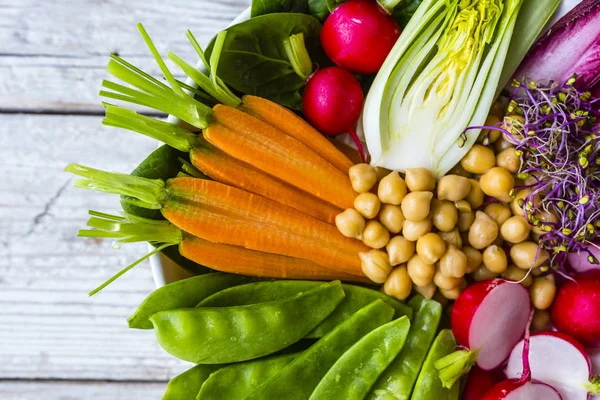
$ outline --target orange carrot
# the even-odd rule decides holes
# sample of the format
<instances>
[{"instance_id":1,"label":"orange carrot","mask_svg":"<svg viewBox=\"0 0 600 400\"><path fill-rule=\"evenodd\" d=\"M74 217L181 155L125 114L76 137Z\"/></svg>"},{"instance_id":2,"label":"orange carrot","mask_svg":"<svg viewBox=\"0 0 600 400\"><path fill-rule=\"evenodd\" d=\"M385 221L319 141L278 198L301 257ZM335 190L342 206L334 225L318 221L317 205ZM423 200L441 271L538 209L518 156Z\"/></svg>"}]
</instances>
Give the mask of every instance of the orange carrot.
<instances>
[{"instance_id":1,"label":"orange carrot","mask_svg":"<svg viewBox=\"0 0 600 400\"><path fill-rule=\"evenodd\" d=\"M208 241L243 247L254 250L309 260L329 269L363 277L358 253L370 250L361 241L347 238L340 234L336 227L269 199L213 181L191 178L175 178L167 181L165 197L161 198L162 212L165 218L184 231Z\"/></svg>"},{"instance_id":2,"label":"orange carrot","mask_svg":"<svg viewBox=\"0 0 600 400\"><path fill-rule=\"evenodd\" d=\"M333 223L336 217L342 210L301 190L287 184L247 164L232 157L208 143L204 142L191 149L190 158L193 165L212 179L276 201L312 216L320 220Z\"/></svg>"},{"instance_id":3,"label":"orange carrot","mask_svg":"<svg viewBox=\"0 0 600 400\"><path fill-rule=\"evenodd\" d=\"M345 154L341 152L323 135L315 129L306 121L288 109L278 104L266 99L255 96L247 95L242 98L243 104L240 109L264 121L270 125L282 131L288 135L296 139L314 151L342 172L347 174L350 167L354 164Z\"/></svg>"},{"instance_id":4,"label":"orange carrot","mask_svg":"<svg viewBox=\"0 0 600 400\"><path fill-rule=\"evenodd\" d=\"M266 123L230 106L218 105L213 108L213 116L215 120L203 133L207 141L232 156L249 164L298 188L314 195L340 208L352 208L356 194L352 188L348 176L336 168L312 150L300 142Z\"/></svg>"},{"instance_id":5,"label":"orange carrot","mask_svg":"<svg viewBox=\"0 0 600 400\"><path fill-rule=\"evenodd\" d=\"M197 263L222 272L269 278L291 279L328 280L339 280L366 283L372 283L369 279L363 276L356 276L337 271L333 271L307 260L251 250L241 247L210 242L190 235L185 235L183 240L179 246L179 251L184 257Z\"/></svg>"}]
</instances>

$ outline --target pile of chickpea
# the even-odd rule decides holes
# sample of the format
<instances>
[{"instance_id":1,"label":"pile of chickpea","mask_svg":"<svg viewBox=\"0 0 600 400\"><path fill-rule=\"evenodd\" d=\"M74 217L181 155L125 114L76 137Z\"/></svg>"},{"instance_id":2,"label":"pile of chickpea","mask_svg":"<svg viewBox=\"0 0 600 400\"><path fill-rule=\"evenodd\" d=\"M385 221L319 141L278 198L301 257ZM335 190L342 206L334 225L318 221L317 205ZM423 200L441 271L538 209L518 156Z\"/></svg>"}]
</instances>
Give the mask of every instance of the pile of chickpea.
<instances>
[{"instance_id":1,"label":"pile of chickpea","mask_svg":"<svg viewBox=\"0 0 600 400\"><path fill-rule=\"evenodd\" d=\"M365 164L356 164L348 173L354 190L359 193L354 202L354 208L345 210L336 217L336 226L344 236L361 240L373 250L360 254L363 272L374 282L382 284L385 293L401 300L406 299L413 290L428 298L454 301L468 285L467 277L475 281L498 277L517 282L529 288L532 303L535 308L534 328L549 324L548 309L552 304L556 291L553 275L546 264L549 257L547 252L539 250L537 240L543 231L528 222L523 211L523 203L528 194L527 190L515 191L514 186L521 182L514 177L520 167L520 158L514 147L497 132L483 132L479 140L452 171L437 182L429 170L420 168L407 170L404 174ZM501 120L495 115L490 115L487 124L492 125ZM504 120L505 126L521 116L509 115ZM551 219L551 215L539 215L540 220Z\"/></svg>"}]
</instances>

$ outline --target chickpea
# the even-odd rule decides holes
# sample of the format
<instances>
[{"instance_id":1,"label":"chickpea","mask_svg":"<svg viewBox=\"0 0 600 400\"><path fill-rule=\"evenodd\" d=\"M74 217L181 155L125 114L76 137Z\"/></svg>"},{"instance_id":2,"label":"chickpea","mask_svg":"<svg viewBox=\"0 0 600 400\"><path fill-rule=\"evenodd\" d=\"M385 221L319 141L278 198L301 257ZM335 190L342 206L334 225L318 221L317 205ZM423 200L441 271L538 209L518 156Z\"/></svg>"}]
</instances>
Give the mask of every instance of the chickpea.
<instances>
[{"instance_id":1,"label":"chickpea","mask_svg":"<svg viewBox=\"0 0 600 400\"><path fill-rule=\"evenodd\" d=\"M466 199L470 204L473 209L477 209L483 205L485 195L481 189L479 183L476 179L469 179L469 184L470 182L471 187L470 191Z\"/></svg>"},{"instance_id":2,"label":"chickpea","mask_svg":"<svg viewBox=\"0 0 600 400\"><path fill-rule=\"evenodd\" d=\"M498 274L494 273L489 270L483 265L482 265L470 275L475 281L481 281L491 279L498 277Z\"/></svg>"},{"instance_id":3,"label":"chickpea","mask_svg":"<svg viewBox=\"0 0 600 400\"><path fill-rule=\"evenodd\" d=\"M362 240L363 232L366 224L364 219L360 213L353 209L347 209L335 217L335 222L336 226L342 235L346 237Z\"/></svg>"},{"instance_id":4,"label":"chickpea","mask_svg":"<svg viewBox=\"0 0 600 400\"><path fill-rule=\"evenodd\" d=\"M405 179L408 189L413 192L418 191L433 191L435 187L436 182L434 177L431 171L425 168L410 168L406 170L406 174Z\"/></svg>"},{"instance_id":5,"label":"chickpea","mask_svg":"<svg viewBox=\"0 0 600 400\"><path fill-rule=\"evenodd\" d=\"M408 240L401 236L396 236L390 240L386 247L387 252L389 256L390 263L394 266L407 262L414 255L415 251L415 243Z\"/></svg>"},{"instance_id":6,"label":"chickpea","mask_svg":"<svg viewBox=\"0 0 600 400\"><path fill-rule=\"evenodd\" d=\"M469 229L469 244L476 249L483 249L492 244L498 236L498 225L488 215L481 211L477 211L475 220Z\"/></svg>"},{"instance_id":7,"label":"chickpea","mask_svg":"<svg viewBox=\"0 0 600 400\"><path fill-rule=\"evenodd\" d=\"M441 200L434 199L432 203L432 217L433 225L439 230L443 232L448 232L452 230L456 225L458 221L458 213L456 208L452 202Z\"/></svg>"},{"instance_id":8,"label":"chickpea","mask_svg":"<svg viewBox=\"0 0 600 400\"><path fill-rule=\"evenodd\" d=\"M411 192L406 195L402 201L401 208L405 219L411 221L420 221L426 219L430 212L430 204L433 197L433 192L419 191L421 192Z\"/></svg>"},{"instance_id":9,"label":"chickpea","mask_svg":"<svg viewBox=\"0 0 600 400\"><path fill-rule=\"evenodd\" d=\"M462 282L462 278L458 278L450 276L447 276L442 273L438 267L435 273L433 279L434 284L441 289L447 290L451 290L459 286Z\"/></svg>"},{"instance_id":10,"label":"chickpea","mask_svg":"<svg viewBox=\"0 0 600 400\"><path fill-rule=\"evenodd\" d=\"M478 141L484 145L487 145L495 142L499 139L501 135L501 131L485 129L481 131L479 136ZM485 126L494 126L500 122L500 118L497 115L491 114L486 118Z\"/></svg>"},{"instance_id":11,"label":"chickpea","mask_svg":"<svg viewBox=\"0 0 600 400\"><path fill-rule=\"evenodd\" d=\"M502 226L512 215L510 207L504 204L500 203L491 203L485 207L484 211L490 218L496 222L498 226Z\"/></svg>"},{"instance_id":12,"label":"chickpea","mask_svg":"<svg viewBox=\"0 0 600 400\"><path fill-rule=\"evenodd\" d=\"M431 265L438 261L446 251L446 245L442 238L435 233L428 233L417 240L416 249L417 254L418 254L423 262Z\"/></svg>"},{"instance_id":13,"label":"chickpea","mask_svg":"<svg viewBox=\"0 0 600 400\"><path fill-rule=\"evenodd\" d=\"M376 173L375 168L368 164L362 163L351 166L349 170L349 175L352 187L356 192L360 193L364 193L370 191L373 187L377 181L377 177Z\"/></svg>"},{"instance_id":14,"label":"chickpea","mask_svg":"<svg viewBox=\"0 0 600 400\"><path fill-rule=\"evenodd\" d=\"M522 136L521 132L523 129L525 123L525 119L522 115L510 114L506 116L505 115L503 123L504 128L516 136Z\"/></svg>"},{"instance_id":15,"label":"chickpea","mask_svg":"<svg viewBox=\"0 0 600 400\"><path fill-rule=\"evenodd\" d=\"M533 198L527 198L532 194L532 190L526 188L518 191L515 196L511 203L511 207L513 214L520 216L525 216L524 208L526 207L530 208L535 207L539 204L541 200L539 195L534 195ZM533 204L531 203L533 200Z\"/></svg>"},{"instance_id":16,"label":"chickpea","mask_svg":"<svg viewBox=\"0 0 600 400\"><path fill-rule=\"evenodd\" d=\"M383 287L384 293L401 301L405 300L410 294L412 289L412 284L411 280L408 275L406 266L401 266L394 269L389 275Z\"/></svg>"},{"instance_id":17,"label":"chickpea","mask_svg":"<svg viewBox=\"0 0 600 400\"><path fill-rule=\"evenodd\" d=\"M407 193L407 189L405 181L402 179L397 171L393 171L383 178L380 182L378 188L378 196L381 202L387 204L400 205Z\"/></svg>"},{"instance_id":18,"label":"chickpea","mask_svg":"<svg viewBox=\"0 0 600 400\"><path fill-rule=\"evenodd\" d=\"M508 141L504 138L500 138L502 139L496 141L494 144L494 150L497 152L495 153L499 153L508 148L513 147L513 144Z\"/></svg>"},{"instance_id":19,"label":"chickpea","mask_svg":"<svg viewBox=\"0 0 600 400\"><path fill-rule=\"evenodd\" d=\"M493 245L488 247L487 247L483 253L483 262L485 267L493 273L501 274L507 269L508 265L508 259L506 254L504 250L498 246Z\"/></svg>"},{"instance_id":20,"label":"chickpea","mask_svg":"<svg viewBox=\"0 0 600 400\"><path fill-rule=\"evenodd\" d=\"M420 286L425 286L431 283L435 272L435 265L425 263L418 255L415 255L408 261L407 266L408 274L415 285Z\"/></svg>"},{"instance_id":21,"label":"chickpea","mask_svg":"<svg viewBox=\"0 0 600 400\"><path fill-rule=\"evenodd\" d=\"M506 221L501 227L500 232L502 238L507 241L514 244L523 242L527 239L531 231L531 227L524 217L520 216L513 216Z\"/></svg>"},{"instance_id":22,"label":"chickpea","mask_svg":"<svg viewBox=\"0 0 600 400\"><path fill-rule=\"evenodd\" d=\"M515 187L515 180L512 174L504 168L498 167L494 167L481 176L479 183L482 190L486 195L493 197L505 202L509 202L513 199L509 195L510 191Z\"/></svg>"},{"instance_id":23,"label":"chickpea","mask_svg":"<svg viewBox=\"0 0 600 400\"><path fill-rule=\"evenodd\" d=\"M483 261L483 256L481 252L469 246L462 247L462 252L466 255L467 259L467 263L466 274L470 274L477 270L481 265Z\"/></svg>"},{"instance_id":24,"label":"chickpea","mask_svg":"<svg viewBox=\"0 0 600 400\"><path fill-rule=\"evenodd\" d=\"M459 232L458 228L454 228L452 231L448 232L440 232L438 233L443 240L448 248L451 244L452 245L459 249L463 247L463 241L460 233Z\"/></svg>"},{"instance_id":25,"label":"chickpea","mask_svg":"<svg viewBox=\"0 0 600 400\"><path fill-rule=\"evenodd\" d=\"M440 288L439 291L446 299L451 300L455 300L459 297L463 290L467 287L467 283L465 279L463 278L461 282L458 286L453 289L449 290L447 290Z\"/></svg>"},{"instance_id":26,"label":"chickpea","mask_svg":"<svg viewBox=\"0 0 600 400\"><path fill-rule=\"evenodd\" d=\"M505 114L505 108L500 101L495 101L490 110L490 114L491 114L498 117L498 118L502 118Z\"/></svg>"},{"instance_id":27,"label":"chickpea","mask_svg":"<svg viewBox=\"0 0 600 400\"><path fill-rule=\"evenodd\" d=\"M530 295L531 301L534 307L539 310L547 310L553 303L556 293L556 288L555 279L553 274L548 274L548 275L537 277L533 279L533 283L530 287Z\"/></svg>"},{"instance_id":28,"label":"chickpea","mask_svg":"<svg viewBox=\"0 0 600 400\"><path fill-rule=\"evenodd\" d=\"M420 294L427 299L429 299L433 298L433 297L436 292L437 288L433 282L425 286L421 286L415 285L414 288L415 291Z\"/></svg>"},{"instance_id":29,"label":"chickpea","mask_svg":"<svg viewBox=\"0 0 600 400\"><path fill-rule=\"evenodd\" d=\"M366 277L379 284L384 283L392 270L387 254L380 250L370 250L369 252L363 253L358 253L361 260L361 268Z\"/></svg>"},{"instance_id":30,"label":"chickpea","mask_svg":"<svg viewBox=\"0 0 600 400\"><path fill-rule=\"evenodd\" d=\"M402 234L407 240L414 241L416 242L420 237L430 232L432 228L432 221L430 217L426 219L421 221L405 221L403 225Z\"/></svg>"},{"instance_id":31,"label":"chickpea","mask_svg":"<svg viewBox=\"0 0 600 400\"><path fill-rule=\"evenodd\" d=\"M381 205L379 198L375 194L371 193L361 193L355 198L354 203L354 208L362 215L366 218L369 219L376 217L379 212Z\"/></svg>"},{"instance_id":32,"label":"chickpea","mask_svg":"<svg viewBox=\"0 0 600 400\"><path fill-rule=\"evenodd\" d=\"M468 179L462 176L454 175L446 175L439 180L437 188L437 199L442 200L458 201L464 199L469 193L471 189L471 186Z\"/></svg>"},{"instance_id":33,"label":"chickpea","mask_svg":"<svg viewBox=\"0 0 600 400\"><path fill-rule=\"evenodd\" d=\"M378 166L374 168L376 173L378 183L380 181L392 172L392 170L387 169L383 167Z\"/></svg>"},{"instance_id":34,"label":"chickpea","mask_svg":"<svg viewBox=\"0 0 600 400\"><path fill-rule=\"evenodd\" d=\"M447 250L445 254L441 258L439 264L439 269L442 274L446 276L457 278L462 278L466 274L467 264L468 263L467 256L460 250L454 246L450 245Z\"/></svg>"},{"instance_id":35,"label":"chickpea","mask_svg":"<svg viewBox=\"0 0 600 400\"><path fill-rule=\"evenodd\" d=\"M475 213L473 212L461 212L459 215L458 224L458 228L460 232L464 232L468 231L475 221Z\"/></svg>"},{"instance_id":36,"label":"chickpea","mask_svg":"<svg viewBox=\"0 0 600 400\"><path fill-rule=\"evenodd\" d=\"M479 175L483 174L495 166L496 160L493 150L481 145L475 144L462 159L460 162L461 166L468 172Z\"/></svg>"},{"instance_id":37,"label":"chickpea","mask_svg":"<svg viewBox=\"0 0 600 400\"><path fill-rule=\"evenodd\" d=\"M458 163L450 170L448 174L452 175L456 175L468 178L470 178L473 176L463 168L460 163Z\"/></svg>"},{"instance_id":38,"label":"chickpea","mask_svg":"<svg viewBox=\"0 0 600 400\"><path fill-rule=\"evenodd\" d=\"M513 263L520 268L525 269L529 269L541 266L549 259L549 255L546 251L539 249L538 243L530 242L522 242L511 247L510 254Z\"/></svg>"},{"instance_id":39,"label":"chickpea","mask_svg":"<svg viewBox=\"0 0 600 400\"><path fill-rule=\"evenodd\" d=\"M535 217L537 221L542 222L535 226L531 228L533 232L539 235L546 233L544 229L548 227L552 227L551 223L552 224L558 224L558 217L553 213L546 211L542 213L537 213Z\"/></svg>"},{"instance_id":40,"label":"chickpea","mask_svg":"<svg viewBox=\"0 0 600 400\"><path fill-rule=\"evenodd\" d=\"M521 164L521 160L519 156L515 153L514 147L510 147L503 150L496 155L496 166L504 168L514 174L518 172L520 168Z\"/></svg>"},{"instance_id":41,"label":"chickpea","mask_svg":"<svg viewBox=\"0 0 600 400\"><path fill-rule=\"evenodd\" d=\"M368 221L363 232L363 238L362 240L364 244L374 249L380 249L386 246L390 239L390 233L384 228L382 224L377 221Z\"/></svg>"},{"instance_id":42,"label":"chickpea","mask_svg":"<svg viewBox=\"0 0 600 400\"><path fill-rule=\"evenodd\" d=\"M455 207L459 212L463 213L470 212L473 210L470 203L466 200L461 200L454 203Z\"/></svg>"},{"instance_id":43,"label":"chickpea","mask_svg":"<svg viewBox=\"0 0 600 400\"><path fill-rule=\"evenodd\" d=\"M506 280L517 282L520 282L522 286L527 287L531 286L532 280L531 274L529 274L527 270L521 269L514 265L510 265L502 274L501 276Z\"/></svg>"},{"instance_id":44,"label":"chickpea","mask_svg":"<svg viewBox=\"0 0 600 400\"><path fill-rule=\"evenodd\" d=\"M379 219L383 226L390 232L395 234L399 233L402 229L405 219L399 206L387 204L382 207L379 215Z\"/></svg>"},{"instance_id":45,"label":"chickpea","mask_svg":"<svg viewBox=\"0 0 600 400\"><path fill-rule=\"evenodd\" d=\"M545 331L549 330L551 327L551 320L550 313L546 310L535 310L531 325L534 332Z\"/></svg>"},{"instance_id":46,"label":"chickpea","mask_svg":"<svg viewBox=\"0 0 600 400\"><path fill-rule=\"evenodd\" d=\"M439 290L437 290L432 298L435 301L441 304L443 308L446 308L448 306L449 302L449 300L442 295ZM451 306L450 309L445 309L448 311L446 312L451 312Z\"/></svg>"}]
</instances>

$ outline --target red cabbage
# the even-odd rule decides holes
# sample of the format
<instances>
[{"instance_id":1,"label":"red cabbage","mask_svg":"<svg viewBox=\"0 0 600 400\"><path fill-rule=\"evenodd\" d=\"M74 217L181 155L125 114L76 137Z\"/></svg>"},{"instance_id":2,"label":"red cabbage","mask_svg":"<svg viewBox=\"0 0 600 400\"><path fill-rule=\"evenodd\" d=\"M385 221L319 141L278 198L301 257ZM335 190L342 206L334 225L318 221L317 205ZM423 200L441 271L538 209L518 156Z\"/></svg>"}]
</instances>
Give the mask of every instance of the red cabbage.
<instances>
[{"instance_id":1,"label":"red cabbage","mask_svg":"<svg viewBox=\"0 0 600 400\"><path fill-rule=\"evenodd\" d=\"M516 79L523 81L531 80L536 81L549 79L561 82L565 82L575 74L577 75L577 85L579 90L589 90L596 84L600 82L600 0L584 0L557 22L531 49L515 75Z\"/></svg>"}]
</instances>

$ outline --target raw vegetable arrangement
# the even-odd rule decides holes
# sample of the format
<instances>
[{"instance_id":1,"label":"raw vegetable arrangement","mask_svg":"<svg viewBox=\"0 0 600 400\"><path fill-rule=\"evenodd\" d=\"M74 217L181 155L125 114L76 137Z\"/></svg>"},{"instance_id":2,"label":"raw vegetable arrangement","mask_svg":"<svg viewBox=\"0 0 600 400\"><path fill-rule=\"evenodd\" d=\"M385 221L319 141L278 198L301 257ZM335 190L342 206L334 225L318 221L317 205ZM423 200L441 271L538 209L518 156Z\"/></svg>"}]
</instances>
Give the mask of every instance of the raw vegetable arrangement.
<instances>
[{"instance_id":1,"label":"raw vegetable arrangement","mask_svg":"<svg viewBox=\"0 0 600 400\"><path fill-rule=\"evenodd\" d=\"M92 291L93 295L149 257L160 251L197 276L167 284L150 294L128 320L130 328L154 330L159 346L172 355L195 365L170 381L163 399L510 399L584 400L600 394L600 377L594 374L589 350L600 347L600 15L600 0L567 1L553 0L253 0L250 18L218 33L204 50L189 30L187 36L201 61L198 69L171 51L166 56L189 78L185 83L176 79L142 25L137 26L165 79L156 78L113 54L107 69L115 79L102 82L106 125L145 135L164 143L130 174L108 172L72 163L65 170L81 177L74 186L120 195L123 209L119 215L90 210L89 228L79 236L115 239L117 244L148 241L155 249ZM167 122L127 108L127 103L170 114Z\"/></svg>"}]
</instances>

